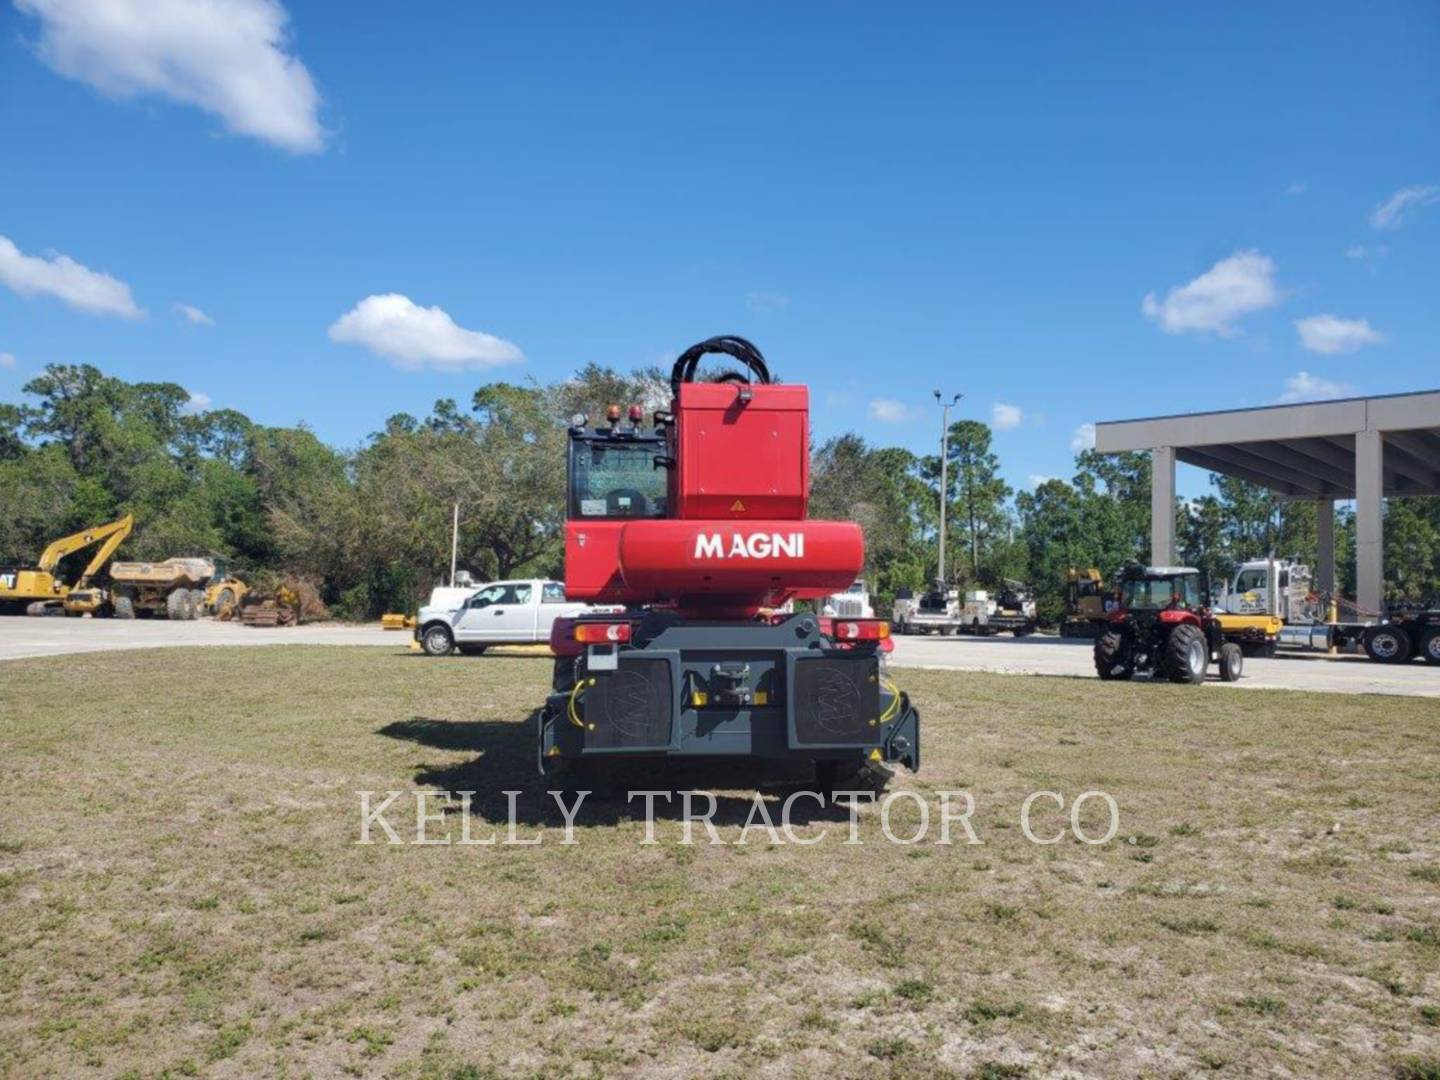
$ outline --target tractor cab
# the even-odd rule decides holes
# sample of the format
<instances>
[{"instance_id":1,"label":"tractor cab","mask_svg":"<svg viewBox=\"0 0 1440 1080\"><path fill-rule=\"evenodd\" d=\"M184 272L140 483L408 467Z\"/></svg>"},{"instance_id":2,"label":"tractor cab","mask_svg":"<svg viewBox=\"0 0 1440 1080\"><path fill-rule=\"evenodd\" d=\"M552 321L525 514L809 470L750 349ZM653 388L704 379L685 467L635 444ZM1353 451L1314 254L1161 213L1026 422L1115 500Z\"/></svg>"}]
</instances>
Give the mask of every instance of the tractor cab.
<instances>
[{"instance_id":1,"label":"tractor cab","mask_svg":"<svg viewBox=\"0 0 1440 1080\"><path fill-rule=\"evenodd\" d=\"M1205 591L1200 572L1191 568L1165 567L1141 567L1135 566L1122 571L1120 595L1122 611L1131 612L1182 611L1197 612L1203 608Z\"/></svg>"}]
</instances>

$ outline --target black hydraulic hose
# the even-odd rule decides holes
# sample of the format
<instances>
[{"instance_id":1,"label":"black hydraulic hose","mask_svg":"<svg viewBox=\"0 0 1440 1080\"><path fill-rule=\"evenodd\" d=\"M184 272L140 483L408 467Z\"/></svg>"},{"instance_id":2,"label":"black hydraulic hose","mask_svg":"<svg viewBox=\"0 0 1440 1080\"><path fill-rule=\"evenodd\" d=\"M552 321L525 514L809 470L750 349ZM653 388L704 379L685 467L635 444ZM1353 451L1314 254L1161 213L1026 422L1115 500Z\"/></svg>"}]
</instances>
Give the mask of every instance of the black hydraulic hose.
<instances>
[{"instance_id":1,"label":"black hydraulic hose","mask_svg":"<svg viewBox=\"0 0 1440 1080\"><path fill-rule=\"evenodd\" d=\"M744 363L760 384L772 383L772 378L762 354L754 344L743 338L733 335L722 335L705 340L685 350L675 362L671 376L672 396L678 396L680 384L694 381L701 360L705 355L718 354L727 355Z\"/></svg>"}]
</instances>

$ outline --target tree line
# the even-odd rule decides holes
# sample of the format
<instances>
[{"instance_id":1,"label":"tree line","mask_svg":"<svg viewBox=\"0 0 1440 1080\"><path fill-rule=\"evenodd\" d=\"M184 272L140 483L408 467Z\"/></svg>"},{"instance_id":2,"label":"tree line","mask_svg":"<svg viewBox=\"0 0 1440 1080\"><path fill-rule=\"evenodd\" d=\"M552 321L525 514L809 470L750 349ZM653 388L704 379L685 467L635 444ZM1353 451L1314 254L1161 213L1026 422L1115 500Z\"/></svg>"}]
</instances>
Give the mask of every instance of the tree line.
<instances>
[{"instance_id":1,"label":"tree line","mask_svg":"<svg viewBox=\"0 0 1440 1080\"><path fill-rule=\"evenodd\" d=\"M137 524L121 555L141 560L196 554L224 557L242 575L293 574L311 580L333 612L353 619L413 608L449 570L451 507L460 506L459 565L481 578L562 574L566 425L576 412L598 417L609 402L666 405L669 384L658 368L627 376L594 364L553 385L492 383L480 386L466 403L442 398L426 417L394 414L356 450L329 446L305 427L269 427L230 409L193 411L188 391L173 382L124 382L88 365L51 365L24 386L25 401L0 404L0 565L29 565L51 539L132 512ZM1148 558L1150 482L1148 455L1079 453L1070 480L1050 479L1019 493L1005 484L988 425L960 419L949 430L946 573L961 587L995 587L1010 578L1033 586L1042 619L1054 622L1063 610L1067 567L1097 567L1109 579L1123 564ZM859 521L867 540L867 579L882 606L901 588L925 589L938 566L939 455L921 455L845 433L813 448L811 514ZM1240 561L1273 553L1315 562L1316 508L1230 478L1213 476L1211 493L1183 503L1178 520L1179 557L1221 579ZM1440 592L1440 499L1393 499L1386 511L1387 594L1393 601L1432 602ZM1335 531L1342 592L1353 596L1354 518L1342 512Z\"/></svg>"}]
</instances>

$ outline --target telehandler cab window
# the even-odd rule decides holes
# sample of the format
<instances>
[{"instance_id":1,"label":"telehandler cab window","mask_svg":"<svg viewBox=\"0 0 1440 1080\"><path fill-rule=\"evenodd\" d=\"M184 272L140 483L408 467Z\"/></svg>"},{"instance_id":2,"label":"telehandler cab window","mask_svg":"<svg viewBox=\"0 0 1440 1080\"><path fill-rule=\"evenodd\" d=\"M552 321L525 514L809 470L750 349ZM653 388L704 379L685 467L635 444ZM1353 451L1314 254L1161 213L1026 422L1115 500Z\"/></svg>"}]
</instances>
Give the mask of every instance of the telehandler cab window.
<instances>
[{"instance_id":1,"label":"telehandler cab window","mask_svg":"<svg viewBox=\"0 0 1440 1080\"><path fill-rule=\"evenodd\" d=\"M667 470L655 464L656 456L663 453L663 443L655 439L632 440L598 439L572 439L570 448L569 511L571 519L604 519L657 518L666 516Z\"/></svg>"}]
</instances>

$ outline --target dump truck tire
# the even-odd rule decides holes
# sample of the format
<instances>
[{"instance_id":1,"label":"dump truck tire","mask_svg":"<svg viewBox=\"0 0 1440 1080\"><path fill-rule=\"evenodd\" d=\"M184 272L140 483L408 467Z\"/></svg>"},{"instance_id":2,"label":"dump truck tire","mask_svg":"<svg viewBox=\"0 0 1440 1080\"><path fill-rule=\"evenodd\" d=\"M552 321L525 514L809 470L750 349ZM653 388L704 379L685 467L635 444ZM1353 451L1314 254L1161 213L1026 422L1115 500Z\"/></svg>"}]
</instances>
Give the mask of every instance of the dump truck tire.
<instances>
[{"instance_id":1,"label":"dump truck tire","mask_svg":"<svg viewBox=\"0 0 1440 1080\"><path fill-rule=\"evenodd\" d=\"M1102 680L1127 680L1133 677L1134 667L1121 632L1116 630L1106 630L1097 637L1093 650L1095 667L1098 675Z\"/></svg>"},{"instance_id":2,"label":"dump truck tire","mask_svg":"<svg viewBox=\"0 0 1440 1080\"><path fill-rule=\"evenodd\" d=\"M1409 660L1411 655L1411 640L1404 630L1390 625L1370 627L1365 633L1362 641L1366 654L1374 661L1384 663L1403 663Z\"/></svg>"},{"instance_id":3,"label":"dump truck tire","mask_svg":"<svg viewBox=\"0 0 1440 1080\"><path fill-rule=\"evenodd\" d=\"M115 597L113 604L114 617L123 620L133 620L136 614L132 598L128 596L123 595Z\"/></svg>"},{"instance_id":4,"label":"dump truck tire","mask_svg":"<svg viewBox=\"0 0 1440 1080\"><path fill-rule=\"evenodd\" d=\"M205 595L204 590L198 589L193 589L189 591L190 593L190 612L187 618L194 619L202 617L206 612Z\"/></svg>"},{"instance_id":5,"label":"dump truck tire","mask_svg":"<svg viewBox=\"0 0 1440 1080\"><path fill-rule=\"evenodd\" d=\"M1208 664L1209 650L1203 632L1197 627L1188 623L1181 623L1172 630L1164 646L1164 671L1171 682L1197 684L1203 681Z\"/></svg>"},{"instance_id":6,"label":"dump truck tire","mask_svg":"<svg viewBox=\"0 0 1440 1080\"><path fill-rule=\"evenodd\" d=\"M165 607L167 618L174 620L180 620L185 619L184 608L188 603L189 595L187 589L176 589L166 596Z\"/></svg>"},{"instance_id":7,"label":"dump truck tire","mask_svg":"<svg viewBox=\"0 0 1440 1080\"><path fill-rule=\"evenodd\" d=\"M1221 648L1219 660L1219 673L1223 682L1234 682L1240 680L1243 670L1243 654L1240 646L1233 643L1225 643Z\"/></svg>"}]
</instances>

